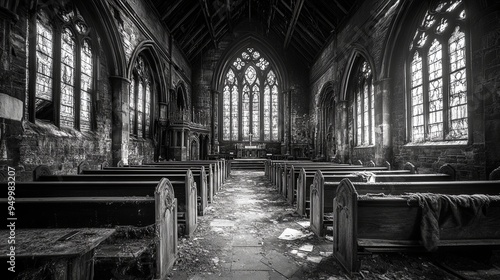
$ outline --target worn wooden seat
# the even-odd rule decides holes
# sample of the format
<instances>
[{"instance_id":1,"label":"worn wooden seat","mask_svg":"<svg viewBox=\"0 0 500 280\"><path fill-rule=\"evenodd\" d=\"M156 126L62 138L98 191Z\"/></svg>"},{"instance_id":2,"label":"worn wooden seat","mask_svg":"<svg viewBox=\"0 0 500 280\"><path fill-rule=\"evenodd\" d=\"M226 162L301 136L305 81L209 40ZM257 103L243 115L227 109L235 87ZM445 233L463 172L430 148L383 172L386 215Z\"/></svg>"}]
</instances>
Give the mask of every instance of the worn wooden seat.
<instances>
[{"instance_id":1,"label":"worn wooden seat","mask_svg":"<svg viewBox=\"0 0 500 280\"><path fill-rule=\"evenodd\" d=\"M433 193L448 197L460 195L464 198L473 198L473 194L491 195L487 210L481 210L475 215L470 216L469 211L470 225L463 224L459 226L449 222L445 217L455 217L456 212L452 215L452 207L441 208L439 223L437 233L439 240L435 245L439 248L450 246L455 247L485 246L500 245L500 181L462 181L440 182L412 182L368 183L353 182L344 178L339 184L333 204L334 212L334 256L348 272L357 271L360 265L358 257L359 251L397 251L414 249L418 247L423 248L424 243L423 239L425 228L421 226L425 221L422 216L425 211L430 211L410 196L403 193L416 193L420 192Z\"/></svg>"},{"instance_id":2,"label":"worn wooden seat","mask_svg":"<svg viewBox=\"0 0 500 280\"><path fill-rule=\"evenodd\" d=\"M41 175L36 178L37 181L158 181L165 177L172 181L182 181L186 180L187 173L186 169L169 171L151 172L131 168L127 170L85 170L81 175ZM197 187L199 201L198 204L198 215L204 215L207 207L208 207L208 201L212 197L207 188L207 179L203 166L202 169L192 173Z\"/></svg>"},{"instance_id":3,"label":"worn wooden seat","mask_svg":"<svg viewBox=\"0 0 500 280\"><path fill-rule=\"evenodd\" d=\"M177 256L177 200L174 195L174 188L170 181L164 178L160 181L126 182L16 182L16 206L17 227L26 229L89 228L115 228L119 226L130 228L149 228L148 235L142 237L142 248L152 252L156 278L164 278L172 266ZM7 199L4 193L0 199L5 203ZM124 243L121 238L116 246L120 246ZM8 183L1 183L5 188ZM107 245L113 247L113 243Z\"/></svg>"},{"instance_id":4,"label":"worn wooden seat","mask_svg":"<svg viewBox=\"0 0 500 280\"><path fill-rule=\"evenodd\" d=\"M310 188L310 212L311 230L317 235L322 237L325 233L325 226L333 223L330 221L325 221L325 213L331 213L334 211L333 206L333 199L335 198L340 181L344 179L348 179L352 182L370 182L366 186L371 191L372 184L374 192L380 188L386 188L390 189L389 193L401 193L401 189L405 189L407 185L406 182L411 182L424 183L422 190L427 188L424 182L429 182L430 189L434 191L433 182L450 181L454 178L449 174L378 174L376 173L369 177L351 174L347 175L336 175L324 176L321 171L317 171L313 183ZM418 187L414 188L419 192ZM390 183L394 183L392 186Z\"/></svg>"}]
</instances>

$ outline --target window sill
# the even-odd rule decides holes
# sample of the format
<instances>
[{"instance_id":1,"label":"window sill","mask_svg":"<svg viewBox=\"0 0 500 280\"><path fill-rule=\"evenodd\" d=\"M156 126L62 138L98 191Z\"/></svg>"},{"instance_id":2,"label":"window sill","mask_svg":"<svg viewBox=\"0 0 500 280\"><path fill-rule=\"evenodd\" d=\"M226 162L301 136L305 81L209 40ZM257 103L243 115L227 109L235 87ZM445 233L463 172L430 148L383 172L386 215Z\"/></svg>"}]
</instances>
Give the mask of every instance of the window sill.
<instances>
[{"instance_id":1,"label":"window sill","mask_svg":"<svg viewBox=\"0 0 500 280\"><path fill-rule=\"evenodd\" d=\"M436 146L434 147L453 146L464 146L468 145L468 140L457 140L453 141L438 141L434 142L428 141L430 142L411 143L411 142L404 145L404 147L431 147Z\"/></svg>"}]
</instances>

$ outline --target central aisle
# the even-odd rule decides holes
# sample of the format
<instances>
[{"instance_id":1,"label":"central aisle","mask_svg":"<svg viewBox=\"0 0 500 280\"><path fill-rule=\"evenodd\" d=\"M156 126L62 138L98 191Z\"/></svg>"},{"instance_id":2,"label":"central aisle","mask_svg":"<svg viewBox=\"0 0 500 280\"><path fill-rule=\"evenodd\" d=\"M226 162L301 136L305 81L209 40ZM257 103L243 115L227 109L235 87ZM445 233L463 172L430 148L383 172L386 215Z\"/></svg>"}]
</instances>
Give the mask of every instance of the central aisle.
<instances>
[{"instance_id":1,"label":"central aisle","mask_svg":"<svg viewBox=\"0 0 500 280\"><path fill-rule=\"evenodd\" d=\"M255 280L266 279L304 279L303 270L311 260L318 262L321 257L320 253L326 255L333 250L332 243L314 244L312 252L297 251L302 243L310 243L314 239L318 242L307 229L295 222L307 220L295 216L293 208L287 204L270 184L263 172L242 170L233 172L214 199L214 203L210 205L208 214L199 218L199 225L194 235L189 239L184 239L180 241L179 260L174 268L172 279L250 279ZM309 235L300 240L292 241L277 239L287 227L302 231ZM303 257L302 261L296 262L289 252L294 249Z\"/></svg>"},{"instance_id":2,"label":"central aisle","mask_svg":"<svg viewBox=\"0 0 500 280\"><path fill-rule=\"evenodd\" d=\"M188 279L236 279L240 280L321 279L350 279L340 267L331 255L333 243L324 238L319 238L313 235L306 224L310 219L296 216L293 206L287 204L267 179L263 171L233 170L230 176L214 199L214 203L210 205L206 215L198 217L199 224L193 236L179 240L179 257L169 279L181 280ZM412 279L416 278L435 279L454 279L429 263L416 256L387 255L383 257L377 254L365 257L358 279ZM305 236L295 240L278 239L286 229L296 230Z\"/></svg>"}]
</instances>

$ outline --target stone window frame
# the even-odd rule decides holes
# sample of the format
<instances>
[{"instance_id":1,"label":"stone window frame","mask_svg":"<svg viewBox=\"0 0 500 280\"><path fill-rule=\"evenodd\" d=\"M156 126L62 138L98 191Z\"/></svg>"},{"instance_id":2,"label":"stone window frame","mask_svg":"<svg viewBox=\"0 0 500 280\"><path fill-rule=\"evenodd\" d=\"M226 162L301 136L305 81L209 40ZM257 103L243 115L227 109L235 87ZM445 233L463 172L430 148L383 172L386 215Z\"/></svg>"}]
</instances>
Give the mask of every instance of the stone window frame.
<instances>
[{"instance_id":1,"label":"stone window frame","mask_svg":"<svg viewBox=\"0 0 500 280\"><path fill-rule=\"evenodd\" d=\"M459 138L449 137L451 122L449 115L450 106L449 102L450 88L449 82L451 73L449 64L450 58L449 45L449 41L457 27L464 34L465 48L465 54L466 92L467 99L470 99L470 54L469 30L467 23L467 17L461 17L466 14L465 8L465 4L463 0L454 0L452 1L438 1L434 2L425 9L425 14L418 19L418 27L413 29L415 35L411 39L408 49L408 54L405 65L405 70L407 78L406 83L407 113L407 145L423 145L427 146L438 145L462 145L467 144L470 139L470 121L467 128L468 133L465 138ZM442 111L443 135L440 139L430 139L429 132L429 82L429 71L428 54L432 44L436 40L439 42L443 52L441 60L441 70L443 105ZM424 125L423 123L424 135L422 140L415 140L413 135L412 110L412 63L416 53L420 54L422 66L421 84L423 95L423 113ZM451 5L457 5L451 12L443 13L436 13L435 9L441 5L445 6L444 11ZM448 28L443 32L439 33L437 29L440 24L441 20L446 20L448 24ZM426 18L429 14L433 15L437 15L436 23L432 23L430 27L425 26L426 22L430 22ZM422 34L426 36L426 40L424 46L417 46ZM466 119L470 116L468 111ZM467 110L468 104L464 103Z\"/></svg>"},{"instance_id":2,"label":"stone window frame","mask_svg":"<svg viewBox=\"0 0 500 280\"><path fill-rule=\"evenodd\" d=\"M242 128L243 122L243 103L243 89L247 84L245 81L245 75L246 71L249 67L253 67L256 71L256 78L260 82L253 82L253 86L258 85L259 89L259 129L258 138L252 138L252 141L270 143L279 143L281 138L280 123L282 117L280 100L282 99L282 81L279 80L278 70L258 48L252 47L246 47L236 53L238 54L227 61L229 65L223 73L222 85L227 86L227 75L231 69L235 76L236 83L230 87L237 87L238 99L238 116L237 120L238 134L237 140L233 138L233 128L232 121L230 125L229 139L224 139L224 90L222 90L219 105L221 120L220 130L222 142L231 142L250 141L244 137ZM270 138L266 141L264 123L264 91L267 86L277 86L276 110L277 114L277 125L275 133L273 130L272 112L271 114L270 129ZM271 85L268 84L268 74L272 71L274 74L274 83ZM253 127L252 120L253 110L251 108L250 112L250 132ZM250 89L251 94L253 97L253 89ZM249 105L252 107L252 97ZM255 58L254 53L259 53ZM272 89L271 91L271 103L272 101Z\"/></svg>"},{"instance_id":3,"label":"stone window frame","mask_svg":"<svg viewBox=\"0 0 500 280\"><path fill-rule=\"evenodd\" d=\"M40 121L45 121L51 123L60 128L65 126L61 124L61 85L62 81L61 74L62 33L67 29L71 31L74 41L75 47L74 51L75 55L74 76L73 108L73 125L72 129L83 131L94 131L96 128L96 113L95 115L98 68L99 64L98 53L99 48L97 35L92 26L92 21L84 17L79 11L75 4L71 2L64 5L60 5L56 7L41 2L30 14L28 18L28 33L29 37L27 45L28 57L27 68L28 80L27 90L28 92L28 120L33 123ZM37 92L36 88L37 76L37 21L41 16L47 22L51 29L53 37L52 44L52 71L51 75L52 81L52 102L47 109L47 119L44 120L37 118L36 105ZM81 120L81 98L82 94L81 83L82 70L81 53L85 41L89 42L92 53L92 68L91 87L88 91L90 98L90 108L88 124L88 129L82 129ZM82 23L86 29L83 33L79 29ZM70 13L73 13L70 19L66 18Z\"/></svg>"},{"instance_id":4,"label":"stone window frame","mask_svg":"<svg viewBox=\"0 0 500 280\"><path fill-rule=\"evenodd\" d=\"M134 63L134 68L132 72L130 90L129 94L133 94L133 109L130 103L131 100L129 95L129 109L130 107L129 115L133 110L134 114L134 118L133 123L130 123L131 119L129 117L129 135L139 138L148 139L152 138L152 124L154 104L153 102L157 85L155 81L151 66L147 58L142 55L139 55ZM143 89L142 101L141 124L141 128L139 131L139 114L138 103L139 89ZM146 87L149 83L149 118L147 118L147 105L148 99L146 98L148 93Z\"/></svg>"},{"instance_id":5,"label":"stone window frame","mask_svg":"<svg viewBox=\"0 0 500 280\"><path fill-rule=\"evenodd\" d=\"M354 75L349 85L351 93L351 98L353 122L353 129L354 147L357 148L369 147L375 145L375 123L374 119L375 115L374 100L375 96L374 85L374 77L373 70L370 63L363 55L359 55L357 59L356 66L354 69ZM361 106L363 111L365 100L368 100L369 106L367 111L359 113L358 111ZM369 73L363 72L363 66L367 66ZM367 114L368 124L365 124L365 113ZM368 133L364 131L363 127L368 127ZM365 92L365 87L368 87L368 92ZM358 126L361 126L361 132L360 134Z\"/></svg>"}]
</instances>

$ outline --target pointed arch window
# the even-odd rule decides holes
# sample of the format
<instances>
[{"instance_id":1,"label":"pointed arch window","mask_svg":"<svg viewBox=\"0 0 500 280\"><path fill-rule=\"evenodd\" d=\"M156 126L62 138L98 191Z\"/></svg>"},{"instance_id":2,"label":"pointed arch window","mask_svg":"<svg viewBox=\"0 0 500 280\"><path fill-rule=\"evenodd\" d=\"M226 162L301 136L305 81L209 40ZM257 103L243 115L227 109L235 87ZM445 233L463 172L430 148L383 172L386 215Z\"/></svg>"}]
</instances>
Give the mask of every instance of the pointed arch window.
<instances>
[{"instance_id":1,"label":"pointed arch window","mask_svg":"<svg viewBox=\"0 0 500 280\"><path fill-rule=\"evenodd\" d=\"M408 122L409 130L409 141L414 143L453 140L468 140L468 123L467 100L466 41L465 24L466 14L462 0L440 1L429 8L415 34L409 49L410 55L407 69L409 78L408 98L409 102Z\"/></svg>"},{"instance_id":2,"label":"pointed arch window","mask_svg":"<svg viewBox=\"0 0 500 280\"><path fill-rule=\"evenodd\" d=\"M93 130L94 115L93 108L96 71L95 67L97 58L93 45L98 40L92 37L91 29L76 7L70 3L55 9L39 9L32 17L29 24L30 40L28 45L30 58L28 64L28 94L29 117L30 121L42 120L53 123L58 126L69 127L85 131Z\"/></svg>"},{"instance_id":3,"label":"pointed arch window","mask_svg":"<svg viewBox=\"0 0 500 280\"><path fill-rule=\"evenodd\" d=\"M355 127L355 132L356 146L363 146L374 145L375 134L374 125L374 91L372 70L367 61L364 60L359 63L359 66L353 81L354 101Z\"/></svg>"},{"instance_id":4,"label":"pointed arch window","mask_svg":"<svg viewBox=\"0 0 500 280\"><path fill-rule=\"evenodd\" d=\"M138 137L139 138L150 138L151 114L151 110L152 90L154 87L150 68L146 59L139 55L134 65L133 75L130 87L129 100L129 125L130 134Z\"/></svg>"},{"instance_id":5,"label":"pointed arch window","mask_svg":"<svg viewBox=\"0 0 500 280\"><path fill-rule=\"evenodd\" d=\"M267 60L257 51L253 48L248 48L235 58L225 75L222 97L222 107L222 137L223 141L249 141L251 136L253 141L279 141L279 86L279 82L275 71Z\"/></svg>"}]
</instances>

